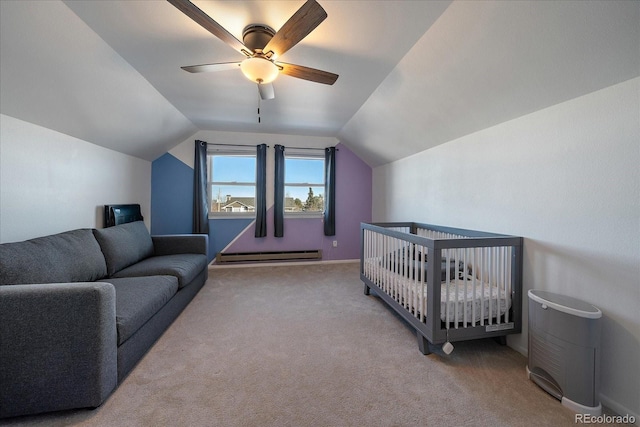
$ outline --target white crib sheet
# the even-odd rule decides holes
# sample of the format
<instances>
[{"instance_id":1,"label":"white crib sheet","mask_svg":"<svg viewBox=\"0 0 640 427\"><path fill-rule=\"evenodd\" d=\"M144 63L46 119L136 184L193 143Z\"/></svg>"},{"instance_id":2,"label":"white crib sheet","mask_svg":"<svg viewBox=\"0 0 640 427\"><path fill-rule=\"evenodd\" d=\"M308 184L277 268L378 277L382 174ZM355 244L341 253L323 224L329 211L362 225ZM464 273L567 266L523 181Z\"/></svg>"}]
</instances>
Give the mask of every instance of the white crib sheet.
<instances>
[{"instance_id":1,"label":"white crib sheet","mask_svg":"<svg viewBox=\"0 0 640 427\"><path fill-rule=\"evenodd\" d=\"M441 284L441 320L445 322L466 323L478 322L482 319L496 318L507 312L511 306L511 297L509 292L476 279L475 282L471 276ZM407 278L384 269L374 260L367 260L366 265L372 277L385 276L391 282L395 283L397 293L407 300L402 303L411 305L415 303L415 292L419 292L421 283ZM427 295L427 287L425 283L424 290L425 303ZM449 310L447 317L447 306Z\"/></svg>"},{"instance_id":2,"label":"white crib sheet","mask_svg":"<svg viewBox=\"0 0 640 427\"><path fill-rule=\"evenodd\" d=\"M444 283L441 286L441 317L442 321L454 321L471 323L472 322L478 322L482 319L495 318L505 313L511 307L511 299L509 293L497 286L492 286L485 282L475 281L475 291L472 280L454 280L448 284ZM449 293L448 304L447 301L447 287ZM449 312L447 317L447 305ZM456 306L458 311L456 316Z\"/></svg>"}]
</instances>

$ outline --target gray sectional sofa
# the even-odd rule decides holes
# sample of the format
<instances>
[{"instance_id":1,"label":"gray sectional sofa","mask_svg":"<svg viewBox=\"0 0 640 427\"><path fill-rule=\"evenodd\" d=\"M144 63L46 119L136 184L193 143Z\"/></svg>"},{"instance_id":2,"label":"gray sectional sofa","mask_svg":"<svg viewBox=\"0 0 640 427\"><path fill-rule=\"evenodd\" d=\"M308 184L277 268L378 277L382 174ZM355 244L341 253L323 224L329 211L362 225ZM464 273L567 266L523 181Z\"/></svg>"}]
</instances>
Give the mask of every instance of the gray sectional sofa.
<instances>
[{"instance_id":1,"label":"gray sectional sofa","mask_svg":"<svg viewBox=\"0 0 640 427\"><path fill-rule=\"evenodd\" d=\"M98 406L103 402L199 291L207 279L207 235L151 236L142 220L103 229L80 229L21 242L0 244L0 418L51 411Z\"/></svg>"}]
</instances>

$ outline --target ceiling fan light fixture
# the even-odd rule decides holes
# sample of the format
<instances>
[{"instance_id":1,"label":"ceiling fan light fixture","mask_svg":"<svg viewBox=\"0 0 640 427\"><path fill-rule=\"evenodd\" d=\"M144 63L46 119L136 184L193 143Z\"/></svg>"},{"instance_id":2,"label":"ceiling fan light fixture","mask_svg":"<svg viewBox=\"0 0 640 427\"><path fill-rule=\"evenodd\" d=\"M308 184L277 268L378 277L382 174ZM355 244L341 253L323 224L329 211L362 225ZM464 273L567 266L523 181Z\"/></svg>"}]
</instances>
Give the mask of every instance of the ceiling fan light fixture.
<instances>
[{"instance_id":1,"label":"ceiling fan light fixture","mask_svg":"<svg viewBox=\"0 0 640 427\"><path fill-rule=\"evenodd\" d=\"M251 81L263 84L267 84L273 82L278 75L279 71L278 67L270 60L260 57L252 57L244 60L240 65L240 67L244 75Z\"/></svg>"}]
</instances>

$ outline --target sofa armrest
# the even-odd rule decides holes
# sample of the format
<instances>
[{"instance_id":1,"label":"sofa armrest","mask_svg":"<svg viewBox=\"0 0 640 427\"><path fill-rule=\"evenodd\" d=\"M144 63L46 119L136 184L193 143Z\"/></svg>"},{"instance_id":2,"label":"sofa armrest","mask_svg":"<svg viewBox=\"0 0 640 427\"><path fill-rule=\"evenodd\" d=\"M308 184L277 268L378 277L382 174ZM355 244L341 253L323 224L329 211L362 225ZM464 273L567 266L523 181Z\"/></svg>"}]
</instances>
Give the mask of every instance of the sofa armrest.
<instances>
[{"instance_id":1,"label":"sofa armrest","mask_svg":"<svg viewBox=\"0 0 640 427\"><path fill-rule=\"evenodd\" d=\"M174 235L160 235L152 236L154 247L154 252L156 256L163 255L168 255L184 253L202 254L204 255L208 255L208 235L204 234L178 234Z\"/></svg>"},{"instance_id":2,"label":"sofa armrest","mask_svg":"<svg viewBox=\"0 0 640 427\"><path fill-rule=\"evenodd\" d=\"M110 283L92 282L18 285L0 286L0 385L0 418L5 417L76 408L99 406L117 385L117 338L115 314L115 289Z\"/></svg>"}]
</instances>

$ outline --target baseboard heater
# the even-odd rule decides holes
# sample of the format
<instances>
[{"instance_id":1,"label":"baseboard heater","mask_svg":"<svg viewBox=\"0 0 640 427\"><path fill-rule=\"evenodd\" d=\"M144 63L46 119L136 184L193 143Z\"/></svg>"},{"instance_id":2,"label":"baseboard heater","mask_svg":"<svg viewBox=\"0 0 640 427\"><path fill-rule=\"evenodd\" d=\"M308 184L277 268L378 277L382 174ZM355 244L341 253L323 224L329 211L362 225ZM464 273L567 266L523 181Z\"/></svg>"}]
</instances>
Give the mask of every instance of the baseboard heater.
<instances>
[{"instance_id":1,"label":"baseboard heater","mask_svg":"<svg viewBox=\"0 0 640 427\"><path fill-rule=\"evenodd\" d=\"M298 260L318 260L322 259L322 250L304 250L302 251L291 251L269 252L233 253L218 253L216 257L216 263L243 262L281 261Z\"/></svg>"}]
</instances>

